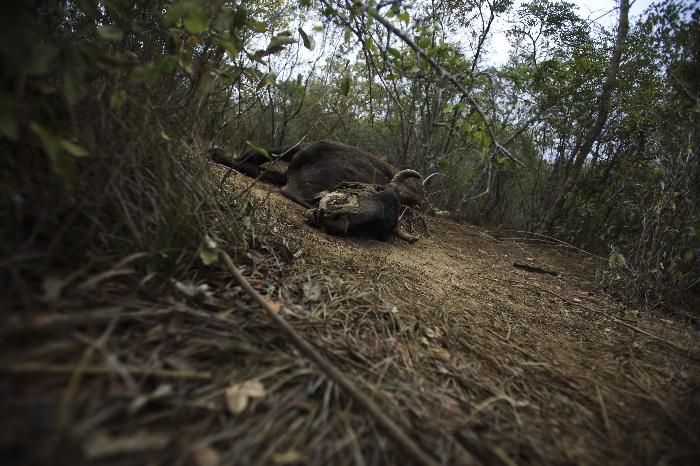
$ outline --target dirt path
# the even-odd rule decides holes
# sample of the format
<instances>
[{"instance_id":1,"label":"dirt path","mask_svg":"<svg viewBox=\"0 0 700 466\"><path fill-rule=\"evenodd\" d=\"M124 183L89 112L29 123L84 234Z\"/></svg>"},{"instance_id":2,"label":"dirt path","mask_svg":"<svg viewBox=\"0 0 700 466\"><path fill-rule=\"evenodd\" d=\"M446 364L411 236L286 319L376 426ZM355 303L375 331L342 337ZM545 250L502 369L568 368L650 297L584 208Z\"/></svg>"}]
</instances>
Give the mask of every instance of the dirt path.
<instances>
[{"instance_id":1,"label":"dirt path","mask_svg":"<svg viewBox=\"0 0 700 466\"><path fill-rule=\"evenodd\" d=\"M324 275L357 282L356 289L373 290L381 300L376 306L393 306L400 322L398 331L389 335L390 345L379 344L364 334L365 358L391 358L397 372L404 372L412 384L433 392L423 409L412 407L411 424L417 429L438 429L446 432L475 431L488 443L519 463L562 464L690 464L697 460L700 400L697 358L700 351L698 328L666 316L648 313L619 303L592 287L593 259L586 255L561 249L500 241L477 229L447 221L431 220L429 234L412 246L396 240L386 242L369 239L333 237L306 226L301 215L302 209L275 193L265 185L254 189L286 223L276 228L277 236L304 254ZM557 273L557 277L514 267L517 262ZM376 339L388 335L373 328Z\"/></svg>"}]
</instances>

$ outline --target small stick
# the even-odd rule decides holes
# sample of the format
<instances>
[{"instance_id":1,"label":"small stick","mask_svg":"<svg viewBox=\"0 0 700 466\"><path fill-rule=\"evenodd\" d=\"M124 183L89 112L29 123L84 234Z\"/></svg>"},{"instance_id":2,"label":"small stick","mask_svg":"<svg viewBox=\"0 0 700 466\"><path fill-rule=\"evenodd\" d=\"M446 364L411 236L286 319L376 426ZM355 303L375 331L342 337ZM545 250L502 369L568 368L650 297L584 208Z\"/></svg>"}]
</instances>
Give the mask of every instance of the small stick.
<instances>
[{"instance_id":1,"label":"small stick","mask_svg":"<svg viewBox=\"0 0 700 466\"><path fill-rule=\"evenodd\" d=\"M425 452L392 420L387 416L375 402L362 392L334 366L315 349L284 320L278 314L267 300L254 289L236 267L227 253L220 251L225 263L229 270L241 286L263 309L278 328L287 335L296 348L319 367L326 376L342 388L353 399L365 409L384 430L387 435L403 449L412 456L417 463L429 466L438 466L437 462Z\"/></svg>"},{"instance_id":2,"label":"small stick","mask_svg":"<svg viewBox=\"0 0 700 466\"><path fill-rule=\"evenodd\" d=\"M0 372L21 373L42 373L65 374L72 374L79 370L82 374L96 375L103 375L115 373L114 368L102 366L92 366L80 367L68 364L19 363L0 366ZM131 374L160 377L161 378L177 378L199 380L212 380L213 377L208 373L198 373L186 371L179 371L160 369L153 369L128 366L124 368Z\"/></svg>"}]
</instances>

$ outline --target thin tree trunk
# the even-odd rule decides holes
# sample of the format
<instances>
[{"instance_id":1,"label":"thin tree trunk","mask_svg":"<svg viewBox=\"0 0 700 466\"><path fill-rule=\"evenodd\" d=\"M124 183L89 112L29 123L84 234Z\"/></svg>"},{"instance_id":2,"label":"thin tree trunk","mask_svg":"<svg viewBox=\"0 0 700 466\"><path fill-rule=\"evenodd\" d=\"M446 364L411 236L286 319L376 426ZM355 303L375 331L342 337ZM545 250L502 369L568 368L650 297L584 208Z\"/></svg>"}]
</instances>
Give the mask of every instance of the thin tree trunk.
<instances>
[{"instance_id":1,"label":"thin tree trunk","mask_svg":"<svg viewBox=\"0 0 700 466\"><path fill-rule=\"evenodd\" d=\"M596 118L586 135L582 143L574 153L574 163L570 170L560 193L551 207L546 224L546 229L550 229L556 219L560 217L565 197L571 190L591 149L598 138L608 118L611 94L615 87L624 43L628 33L629 25L628 15L629 11L629 0L620 0L620 9L616 39L612 54L601 91L598 103L598 110Z\"/></svg>"}]
</instances>

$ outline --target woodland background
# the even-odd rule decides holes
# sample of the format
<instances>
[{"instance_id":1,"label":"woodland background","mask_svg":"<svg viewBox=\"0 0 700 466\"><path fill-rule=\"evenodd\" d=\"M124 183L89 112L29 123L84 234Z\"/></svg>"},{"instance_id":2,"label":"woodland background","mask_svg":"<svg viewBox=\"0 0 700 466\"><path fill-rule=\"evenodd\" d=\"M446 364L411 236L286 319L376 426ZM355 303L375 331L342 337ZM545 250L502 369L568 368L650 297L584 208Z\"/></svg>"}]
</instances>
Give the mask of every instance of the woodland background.
<instances>
[{"instance_id":1,"label":"woodland background","mask_svg":"<svg viewBox=\"0 0 700 466\"><path fill-rule=\"evenodd\" d=\"M77 263L85 257L151 251L153 272L190 267L183 258L200 248L205 232L231 250L243 251L254 207L218 191L203 154L212 143L227 147L231 151L331 138L378 153L392 163L431 175L431 202L461 221L482 225L504 236L555 238L603 258L598 276L601 284L628 298L672 310L688 305L697 294L700 278L700 172L698 152L700 131L700 11L693 1L673 0L652 4L638 20L630 22L628 0L620 1L615 27L606 29L579 16L573 5L564 1L455 0L411 1L266 0L237 2L217 0L154 1L37 0L5 2L0 20L0 46L1 256L33 261L31 267L12 267L2 276L6 286L23 288L48 268ZM495 20L506 21L511 50L506 62L493 66L491 40Z\"/></svg>"}]
</instances>

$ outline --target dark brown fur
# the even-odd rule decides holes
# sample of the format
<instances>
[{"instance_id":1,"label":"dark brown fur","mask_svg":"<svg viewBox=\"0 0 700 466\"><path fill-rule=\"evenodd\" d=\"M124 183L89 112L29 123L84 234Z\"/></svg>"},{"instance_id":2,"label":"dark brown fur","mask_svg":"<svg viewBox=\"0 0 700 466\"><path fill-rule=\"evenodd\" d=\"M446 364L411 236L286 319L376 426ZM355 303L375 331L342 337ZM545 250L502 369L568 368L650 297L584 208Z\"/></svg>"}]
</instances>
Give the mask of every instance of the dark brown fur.
<instances>
[{"instance_id":1,"label":"dark brown fur","mask_svg":"<svg viewBox=\"0 0 700 466\"><path fill-rule=\"evenodd\" d=\"M219 148L211 149L211 157L215 162L228 166L244 174L280 185L282 194L294 201L310 209L309 218L315 224L336 233L346 233L350 231L362 231L382 235L391 233L411 243L417 239L403 231L398 224L400 205L421 206L425 205L425 195L420 175L410 170L402 172L361 149L333 141L318 142L267 150L273 158L288 162L287 170L283 173L264 169L262 165L271 159L258 151L248 151L235 160L228 156ZM354 196L362 202L358 212L337 214L322 212L318 207L322 195L331 192Z\"/></svg>"},{"instance_id":2,"label":"dark brown fur","mask_svg":"<svg viewBox=\"0 0 700 466\"><path fill-rule=\"evenodd\" d=\"M267 150L269 154L289 163L285 174L265 170L261 165L270 160L262 154L254 150L246 152L239 158L235 160L228 156L219 147L211 150L212 159L216 162L230 167L249 176L262 179L283 186L282 193L291 199L309 208L314 206L316 193L332 190L342 182L354 182L387 186L399 170L387 163L383 162L364 150L334 141L320 141L318 142ZM425 194L419 177L406 177L399 183L391 186L404 205L419 205L425 202Z\"/></svg>"}]
</instances>

